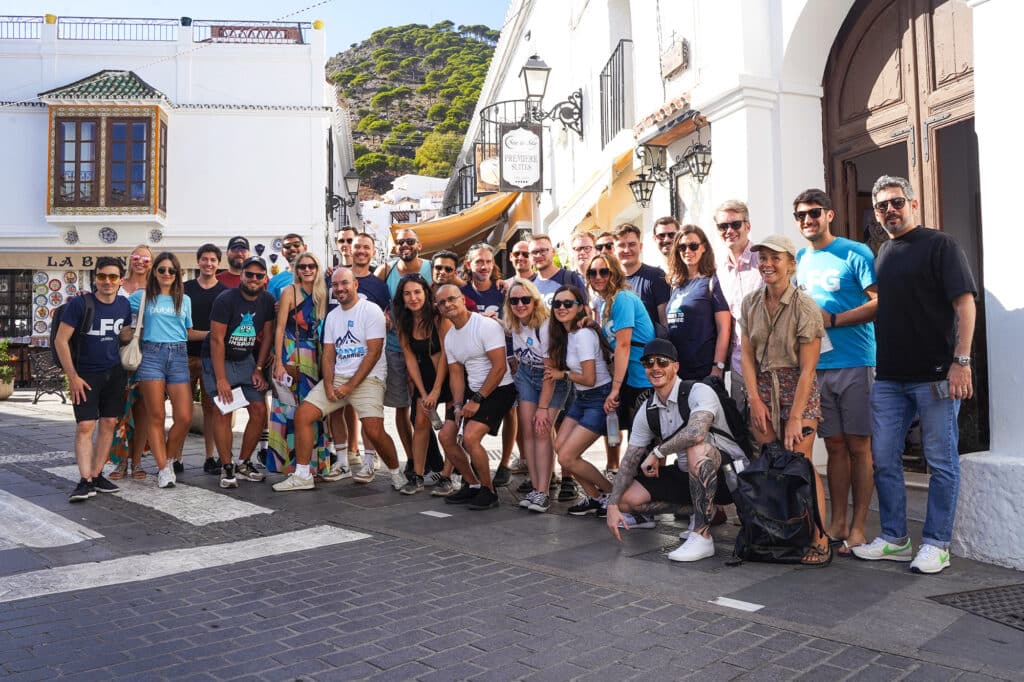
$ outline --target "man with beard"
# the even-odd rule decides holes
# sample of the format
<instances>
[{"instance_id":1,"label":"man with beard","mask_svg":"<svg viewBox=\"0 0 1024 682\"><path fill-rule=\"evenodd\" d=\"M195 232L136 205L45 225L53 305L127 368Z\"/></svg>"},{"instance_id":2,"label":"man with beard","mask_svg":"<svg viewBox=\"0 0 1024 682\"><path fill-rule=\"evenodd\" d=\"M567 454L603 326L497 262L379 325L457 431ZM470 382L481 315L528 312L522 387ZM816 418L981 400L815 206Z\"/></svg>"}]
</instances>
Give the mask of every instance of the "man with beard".
<instances>
[{"instance_id":1,"label":"man with beard","mask_svg":"<svg viewBox=\"0 0 1024 682\"><path fill-rule=\"evenodd\" d=\"M466 310L463 293L453 285L444 285L437 290L437 304L441 313L453 326L444 339L452 401L448 404L445 423L439 435L442 445L463 478L462 488L444 499L449 504L468 504L470 509L479 510L498 507L499 501L492 484L487 453L482 444L483 437L488 433L496 435L502 419L514 405L516 394L507 361L504 329L496 320Z\"/></svg>"},{"instance_id":2,"label":"man with beard","mask_svg":"<svg viewBox=\"0 0 1024 682\"><path fill-rule=\"evenodd\" d=\"M339 256L339 265L348 267L355 263L354 256L354 248L357 232L355 228L349 225L339 229L336 243ZM373 254L369 257L372 261Z\"/></svg>"},{"instance_id":3,"label":"man with beard","mask_svg":"<svg viewBox=\"0 0 1024 682\"><path fill-rule=\"evenodd\" d=\"M666 272L660 268L646 264L642 261L642 233L638 227L630 223L623 223L617 227L614 233L615 239L615 252L624 270L627 282L635 293L640 297L649 316L657 329L660 324L664 332L667 325L666 308L671 291L666 280Z\"/></svg>"},{"instance_id":4,"label":"man with beard","mask_svg":"<svg viewBox=\"0 0 1024 682\"><path fill-rule=\"evenodd\" d=\"M385 349L387 372L387 390L384 396L384 406L394 408L396 427L408 460L412 460L412 425L410 415L411 399L408 384L408 376L403 353L393 326L387 334ZM375 275L387 285L389 301L394 298L401 277L407 274L418 273L429 282L431 278L431 262L418 257L422 246L414 230L402 229L395 236L395 245L398 255L397 261L385 263L378 268ZM371 459L369 465L372 473L373 463ZM368 466L364 457L364 470Z\"/></svg>"},{"instance_id":5,"label":"man with beard","mask_svg":"<svg viewBox=\"0 0 1024 682\"><path fill-rule=\"evenodd\" d=\"M291 265L298 256L306 252L307 248L302 237L294 232L282 237L281 256L285 263L284 268L276 275L272 277L267 285L267 290L273 297L278 302L282 290L292 284L295 276L291 270Z\"/></svg>"},{"instance_id":6,"label":"man with beard","mask_svg":"<svg viewBox=\"0 0 1024 682\"><path fill-rule=\"evenodd\" d=\"M250 461L262 430L266 427L268 416L265 396L268 386L262 371L271 352L275 314L273 298L263 290L268 268L260 257L249 257L242 265L242 279L239 287L225 291L214 301L210 315L210 332L204 341L202 349L203 382L205 390L227 404L232 401L232 391L240 387L247 402L248 421L242 440L239 463L236 468L232 461L232 446L231 413L223 414L217 409L212 423L215 440L221 463L221 488L238 488L237 478L257 482L264 481L264 476ZM257 350L258 334L262 338Z\"/></svg>"},{"instance_id":7,"label":"man with beard","mask_svg":"<svg viewBox=\"0 0 1024 682\"><path fill-rule=\"evenodd\" d=\"M870 397L876 354L873 319L878 308L873 255L868 245L832 235L830 225L835 215L828 195L820 189L808 189L794 199L794 217L808 245L797 253L797 282L819 305L829 343L823 345L816 371L820 391L822 418L818 432L824 440L828 454L828 482L831 504L829 536L843 542L838 555L849 556L851 547L865 544L865 523L872 492L871 427ZM847 523L851 486L853 491L853 518Z\"/></svg>"},{"instance_id":8,"label":"man with beard","mask_svg":"<svg viewBox=\"0 0 1024 682\"><path fill-rule=\"evenodd\" d=\"M226 254L228 266L226 270L219 272L216 277L223 284L228 288L236 288L240 285L241 277L242 265L249 256L250 248L249 242L247 238L243 236L235 236L229 240Z\"/></svg>"},{"instance_id":9,"label":"man with beard","mask_svg":"<svg viewBox=\"0 0 1024 682\"><path fill-rule=\"evenodd\" d=\"M878 303L875 330L877 349L875 382L871 392L874 480L879 502L881 535L868 544L851 549L856 557L868 560L910 561L913 550L906 519L906 501L902 457L906 435L915 411L920 418L924 455L930 470L929 493L921 547L909 567L916 573L938 573L949 567L949 547L955 518L960 474L957 419L961 400L972 398L971 345L975 324L977 288L963 250L948 234L916 224L918 204L909 181L901 177L881 176L871 189L876 216L890 237L881 247L876 264Z\"/></svg>"},{"instance_id":10,"label":"man with beard","mask_svg":"<svg viewBox=\"0 0 1024 682\"><path fill-rule=\"evenodd\" d=\"M446 284L453 284L462 288L464 284L458 275L459 256L455 253L447 250L442 250L435 253L432 262L433 275L432 288L436 293L437 288ZM478 312L476 302L466 294L466 308L472 312Z\"/></svg>"},{"instance_id":11,"label":"man with beard","mask_svg":"<svg viewBox=\"0 0 1024 682\"><path fill-rule=\"evenodd\" d=\"M532 281L542 296L546 305L550 308L551 301L557 289L564 285L573 285L586 296L587 289L586 282L577 272L558 267L554 262L555 250L550 237L546 235L534 235L529 242L530 253L534 269L536 273Z\"/></svg>"},{"instance_id":12,"label":"man with beard","mask_svg":"<svg viewBox=\"0 0 1024 682\"><path fill-rule=\"evenodd\" d=\"M227 287L217 279L216 274L222 255L221 250L213 244L208 243L201 246L197 252L198 277L184 282L184 293L190 297L192 304L193 329L200 331L209 331L211 313L214 301ZM212 401L212 396L202 386L202 341L187 342L190 381L189 385L193 390L198 383L201 393L201 406L203 415L205 450L204 472L208 474L220 474L221 466L214 455L215 449L214 428L206 428L207 423L212 425L218 411ZM181 473L184 469L181 463L182 455L180 451L175 458L174 467L175 473Z\"/></svg>"},{"instance_id":13,"label":"man with beard","mask_svg":"<svg viewBox=\"0 0 1024 682\"><path fill-rule=\"evenodd\" d=\"M347 405L352 405L361 419L364 434L376 445L385 464L390 471L392 487L397 491L405 485L406 480L399 470L394 442L384 428L383 409L386 375L386 362L382 356L385 332L385 315L376 305L358 296L358 282L350 269L339 266L332 275L332 292L339 304L327 316L324 325L322 366L325 376L311 391L297 409L294 417L296 465L294 474L273 486L275 491L313 490L315 486L310 466L314 437L314 423ZM354 481L365 484L374 480L373 466L352 476Z\"/></svg>"},{"instance_id":14,"label":"man with beard","mask_svg":"<svg viewBox=\"0 0 1024 682\"><path fill-rule=\"evenodd\" d=\"M680 229L678 221L673 216L664 216L655 221L653 228L653 236L659 251L662 255L666 267L668 266L674 241L676 236Z\"/></svg>"}]
</instances>

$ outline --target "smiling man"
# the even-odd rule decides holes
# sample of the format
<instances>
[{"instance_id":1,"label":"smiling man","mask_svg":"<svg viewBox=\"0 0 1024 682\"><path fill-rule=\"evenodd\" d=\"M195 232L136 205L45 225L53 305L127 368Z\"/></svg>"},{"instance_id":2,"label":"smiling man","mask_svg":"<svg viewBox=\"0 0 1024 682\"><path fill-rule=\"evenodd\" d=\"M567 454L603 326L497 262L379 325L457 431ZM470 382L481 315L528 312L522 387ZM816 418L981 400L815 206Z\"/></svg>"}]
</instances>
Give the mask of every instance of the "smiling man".
<instances>
[{"instance_id":1,"label":"smiling man","mask_svg":"<svg viewBox=\"0 0 1024 682\"><path fill-rule=\"evenodd\" d=\"M286 265L278 274L273 276L267 285L267 290L276 301L280 299L281 291L292 284L294 280L294 274L291 270L292 264L297 257L307 251L307 246L301 236L295 233L289 233L282 238L281 255Z\"/></svg>"},{"instance_id":2,"label":"smiling man","mask_svg":"<svg viewBox=\"0 0 1024 682\"><path fill-rule=\"evenodd\" d=\"M865 244L832 235L830 225L835 215L829 197L821 189L809 189L797 196L793 203L795 220L808 245L797 253L797 281L819 306L829 343L823 347L817 366L817 378L820 389L822 418L818 433L824 438L828 454L828 481L831 503L829 536L845 542L838 554L849 555L851 547L866 543L864 527L872 492L871 428L870 397L876 354L873 322L877 308L873 253ZM850 486L853 490L853 517L848 520Z\"/></svg>"},{"instance_id":3,"label":"smiling man","mask_svg":"<svg viewBox=\"0 0 1024 682\"><path fill-rule=\"evenodd\" d=\"M627 282L635 293L640 297L652 322L664 330L667 324L666 308L671 292L666 279L666 273L661 268L645 264L642 260L642 233L639 227L630 223L623 223L617 227L614 233L615 241L615 253L623 267Z\"/></svg>"},{"instance_id":4,"label":"smiling man","mask_svg":"<svg viewBox=\"0 0 1024 682\"><path fill-rule=\"evenodd\" d=\"M653 229L653 236L658 249L664 258L667 267L670 258L673 244L676 236L680 228L677 220L671 216L665 216L656 220Z\"/></svg>"},{"instance_id":5,"label":"smiling man","mask_svg":"<svg viewBox=\"0 0 1024 682\"><path fill-rule=\"evenodd\" d=\"M938 573L950 566L949 551L957 503L960 474L957 419L961 400L972 398L971 346L975 323L977 289L964 252L948 234L921 226L916 221L918 206L911 184L902 177L881 176L871 189L876 217L890 237L881 247L876 263L878 302L876 325L877 369L871 395L874 480L878 495L881 535L868 544L853 548L854 556L868 560L911 561L913 549L907 526L902 454L908 428L915 412L920 417L924 455L930 470L928 501L921 546L909 569L917 573Z\"/></svg>"},{"instance_id":6,"label":"smiling man","mask_svg":"<svg viewBox=\"0 0 1024 682\"><path fill-rule=\"evenodd\" d=\"M551 301L557 289L564 285L573 285L586 295L587 289L584 279L577 272L558 267L554 260L555 250L550 237L546 235L534 235L529 242L530 253L533 267L536 272L532 280L544 299L546 305L550 306Z\"/></svg>"},{"instance_id":7,"label":"smiling man","mask_svg":"<svg viewBox=\"0 0 1024 682\"><path fill-rule=\"evenodd\" d=\"M226 253L228 268L222 271L217 274L217 279L229 288L237 288L241 281L241 275L242 265L249 256L250 250L250 245L248 239L243 236L235 236L229 240Z\"/></svg>"}]
</instances>

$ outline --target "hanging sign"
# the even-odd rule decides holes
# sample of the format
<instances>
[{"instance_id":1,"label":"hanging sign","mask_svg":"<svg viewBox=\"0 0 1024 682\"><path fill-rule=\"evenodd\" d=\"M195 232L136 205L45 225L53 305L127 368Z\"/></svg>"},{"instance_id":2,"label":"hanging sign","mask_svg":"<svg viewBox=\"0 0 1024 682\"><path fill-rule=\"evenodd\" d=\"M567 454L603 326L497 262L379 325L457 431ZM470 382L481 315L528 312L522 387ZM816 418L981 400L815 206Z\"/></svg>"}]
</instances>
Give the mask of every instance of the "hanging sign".
<instances>
[{"instance_id":1,"label":"hanging sign","mask_svg":"<svg viewBox=\"0 0 1024 682\"><path fill-rule=\"evenodd\" d=\"M512 123L500 125L499 159L500 163L500 191L539 192L543 190L542 128L541 124L527 124Z\"/></svg>"}]
</instances>

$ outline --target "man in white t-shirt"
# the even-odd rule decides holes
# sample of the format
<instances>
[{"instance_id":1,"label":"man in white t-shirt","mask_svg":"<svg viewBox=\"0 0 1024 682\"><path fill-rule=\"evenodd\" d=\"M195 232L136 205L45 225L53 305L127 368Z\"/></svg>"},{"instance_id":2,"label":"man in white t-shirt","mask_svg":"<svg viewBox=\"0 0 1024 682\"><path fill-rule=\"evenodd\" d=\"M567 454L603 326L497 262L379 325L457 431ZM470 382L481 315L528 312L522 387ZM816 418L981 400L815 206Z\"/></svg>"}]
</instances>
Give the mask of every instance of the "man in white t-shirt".
<instances>
[{"instance_id":1,"label":"man in white t-shirt","mask_svg":"<svg viewBox=\"0 0 1024 682\"><path fill-rule=\"evenodd\" d=\"M445 423L439 435L442 446L463 478L463 488L444 499L449 504L468 504L469 509L478 510L498 507L499 501L492 484L487 453L481 441L486 433L496 435L503 418L514 405L516 394L506 357L505 333L500 323L495 320L467 310L462 292L453 285L444 285L436 291L436 300L440 313L454 324L443 338L449 371L449 382L453 400L448 404Z\"/></svg>"},{"instance_id":2,"label":"man in white t-shirt","mask_svg":"<svg viewBox=\"0 0 1024 682\"><path fill-rule=\"evenodd\" d=\"M310 392L296 410L294 419L295 433L296 470L289 477L273 486L276 491L307 490L315 488L309 465L314 441L314 426L324 417L347 405L352 405L360 417L364 437L371 441L390 472L394 489L399 491L407 481L398 468L398 460L394 442L384 429L383 402L387 369L383 349L386 327L384 314L378 305L357 296L358 281L350 269L339 267L331 276L332 293L340 305L328 314L324 324L322 366L324 377ZM352 477L357 483L368 483L373 480L373 468Z\"/></svg>"},{"instance_id":3,"label":"man in white t-shirt","mask_svg":"<svg viewBox=\"0 0 1024 682\"><path fill-rule=\"evenodd\" d=\"M746 456L731 434L722 406L714 390L700 382L682 382L677 376L679 364L675 346L666 339L654 339L645 346L641 362L655 392L636 413L630 434L629 443L607 504L607 524L613 535L621 541L620 529L629 527L622 512L632 512L639 521L638 512L651 510L652 502L678 506L692 504L695 521L685 543L668 555L669 560L685 562L697 561L714 555L714 544L710 531L715 504L731 503L731 497L718 479L724 456L747 465ZM647 409L656 409L661 442L648 423ZM685 393L689 415L684 425L679 401L687 386L689 391ZM678 455L675 465L663 466L665 457L671 454Z\"/></svg>"}]
</instances>

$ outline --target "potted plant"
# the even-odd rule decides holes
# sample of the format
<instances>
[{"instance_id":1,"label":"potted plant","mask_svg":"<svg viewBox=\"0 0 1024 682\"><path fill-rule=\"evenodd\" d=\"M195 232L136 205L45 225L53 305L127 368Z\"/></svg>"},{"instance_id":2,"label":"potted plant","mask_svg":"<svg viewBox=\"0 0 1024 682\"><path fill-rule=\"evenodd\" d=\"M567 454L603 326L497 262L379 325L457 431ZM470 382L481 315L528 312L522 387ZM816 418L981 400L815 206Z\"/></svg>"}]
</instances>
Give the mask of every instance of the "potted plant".
<instances>
[{"instance_id":1,"label":"potted plant","mask_svg":"<svg viewBox=\"0 0 1024 682\"><path fill-rule=\"evenodd\" d=\"M14 363L15 359L9 352L9 340L0 340L0 400L5 400L13 394L15 374L16 375Z\"/></svg>"}]
</instances>

